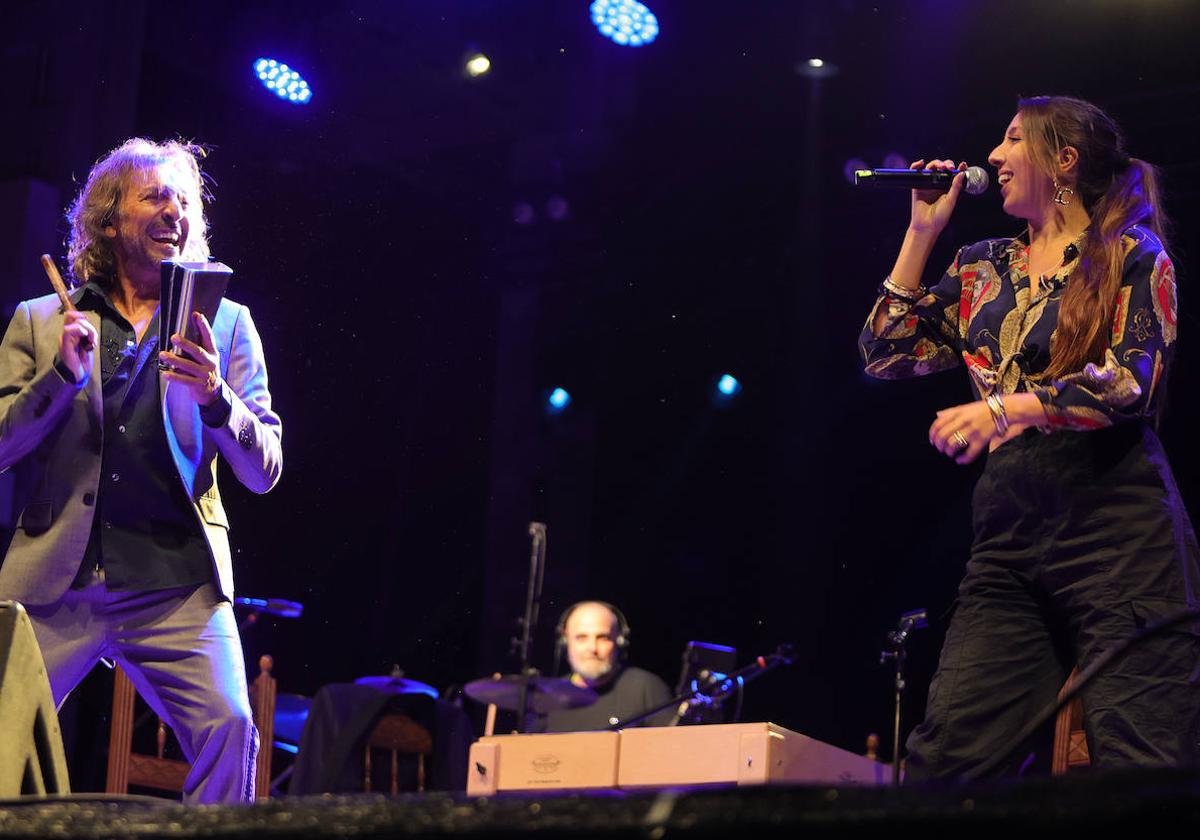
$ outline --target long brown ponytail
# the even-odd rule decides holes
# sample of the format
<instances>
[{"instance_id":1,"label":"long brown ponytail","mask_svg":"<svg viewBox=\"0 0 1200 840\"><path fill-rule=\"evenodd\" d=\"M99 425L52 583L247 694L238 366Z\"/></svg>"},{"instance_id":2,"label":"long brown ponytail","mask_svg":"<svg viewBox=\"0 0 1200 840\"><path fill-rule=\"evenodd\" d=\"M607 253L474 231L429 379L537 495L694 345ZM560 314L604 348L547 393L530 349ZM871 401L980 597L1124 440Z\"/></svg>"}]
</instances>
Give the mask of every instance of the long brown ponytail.
<instances>
[{"instance_id":1,"label":"long brown ponytail","mask_svg":"<svg viewBox=\"0 0 1200 840\"><path fill-rule=\"evenodd\" d=\"M1081 200L1092 221L1082 246L1079 263L1069 279L1061 301L1049 365L1041 378L1052 379L1081 370L1087 362L1101 362L1109 345L1125 254L1121 240L1123 232L1135 224L1145 227L1165 243L1167 220L1161 209L1158 170L1149 163L1128 156L1119 127L1108 115L1090 103L1067 97L1034 97L1019 100L1019 114L1032 157L1050 177L1056 177L1058 152L1068 145L1079 151L1078 179L1073 186L1077 200Z\"/></svg>"}]
</instances>

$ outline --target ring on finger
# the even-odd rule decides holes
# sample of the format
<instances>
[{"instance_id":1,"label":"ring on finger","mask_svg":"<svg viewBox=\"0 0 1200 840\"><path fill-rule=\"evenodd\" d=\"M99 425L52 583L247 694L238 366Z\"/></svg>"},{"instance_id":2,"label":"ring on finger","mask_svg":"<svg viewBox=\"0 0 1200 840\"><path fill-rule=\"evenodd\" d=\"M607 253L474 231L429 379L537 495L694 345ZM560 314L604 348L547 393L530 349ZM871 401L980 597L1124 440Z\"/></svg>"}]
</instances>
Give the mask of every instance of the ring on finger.
<instances>
[{"instance_id":1,"label":"ring on finger","mask_svg":"<svg viewBox=\"0 0 1200 840\"><path fill-rule=\"evenodd\" d=\"M961 450L966 448L970 445L968 441L961 431L956 431L951 437L952 442L955 444L955 450Z\"/></svg>"}]
</instances>

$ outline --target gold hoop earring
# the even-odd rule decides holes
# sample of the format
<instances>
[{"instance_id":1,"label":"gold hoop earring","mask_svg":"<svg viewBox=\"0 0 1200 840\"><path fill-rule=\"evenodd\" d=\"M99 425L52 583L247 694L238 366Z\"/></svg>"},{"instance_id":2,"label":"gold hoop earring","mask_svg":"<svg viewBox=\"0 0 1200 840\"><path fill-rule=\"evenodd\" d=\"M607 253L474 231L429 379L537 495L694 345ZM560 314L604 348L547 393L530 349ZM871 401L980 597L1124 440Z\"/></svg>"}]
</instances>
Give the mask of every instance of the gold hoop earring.
<instances>
[{"instance_id":1,"label":"gold hoop earring","mask_svg":"<svg viewBox=\"0 0 1200 840\"><path fill-rule=\"evenodd\" d=\"M1052 185L1057 189L1053 199L1055 203L1065 207L1070 205L1074 195L1074 190L1066 186L1060 186L1055 178Z\"/></svg>"}]
</instances>

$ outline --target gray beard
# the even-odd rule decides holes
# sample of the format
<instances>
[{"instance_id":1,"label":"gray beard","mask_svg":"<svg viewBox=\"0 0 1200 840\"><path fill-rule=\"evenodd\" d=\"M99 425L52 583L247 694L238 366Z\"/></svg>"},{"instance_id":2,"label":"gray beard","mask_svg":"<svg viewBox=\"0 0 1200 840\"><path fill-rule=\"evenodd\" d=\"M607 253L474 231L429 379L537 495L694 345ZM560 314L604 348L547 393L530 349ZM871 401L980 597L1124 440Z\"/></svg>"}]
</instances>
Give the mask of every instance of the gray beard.
<instances>
[{"instance_id":1,"label":"gray beard","mask_svg":"<svg viewBox=\"0 0 1200 840\"><path fill-rule=\"evenodd\" d=\"M616 664L612 661L605 663L587 663L592 667L583 669L579 668L573 668L574 672L586 680L594 682L603 682L612 677L616 670Z\"/></svg>"}]
</instances>

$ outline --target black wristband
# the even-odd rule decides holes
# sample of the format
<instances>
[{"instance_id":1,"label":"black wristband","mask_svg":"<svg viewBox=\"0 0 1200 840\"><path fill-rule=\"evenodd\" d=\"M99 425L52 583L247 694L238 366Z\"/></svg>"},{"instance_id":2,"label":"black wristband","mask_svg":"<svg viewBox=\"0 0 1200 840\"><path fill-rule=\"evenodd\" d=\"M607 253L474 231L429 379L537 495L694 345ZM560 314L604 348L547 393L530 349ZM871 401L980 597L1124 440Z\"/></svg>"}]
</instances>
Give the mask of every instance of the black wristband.
<instances>
[{"instance_id":1,"label":"black wristband","mask_svg":"<svg viewBox=\"0 0 1200 840\"><path fill-rule=\"evenodd\" d=\"M218 428L226 424L232 411L232 402L228 392L226 384L222 382L218 397L212 403L200 407L200 414L202 422L210 428Z\"/></svg>"}]
</instances>

